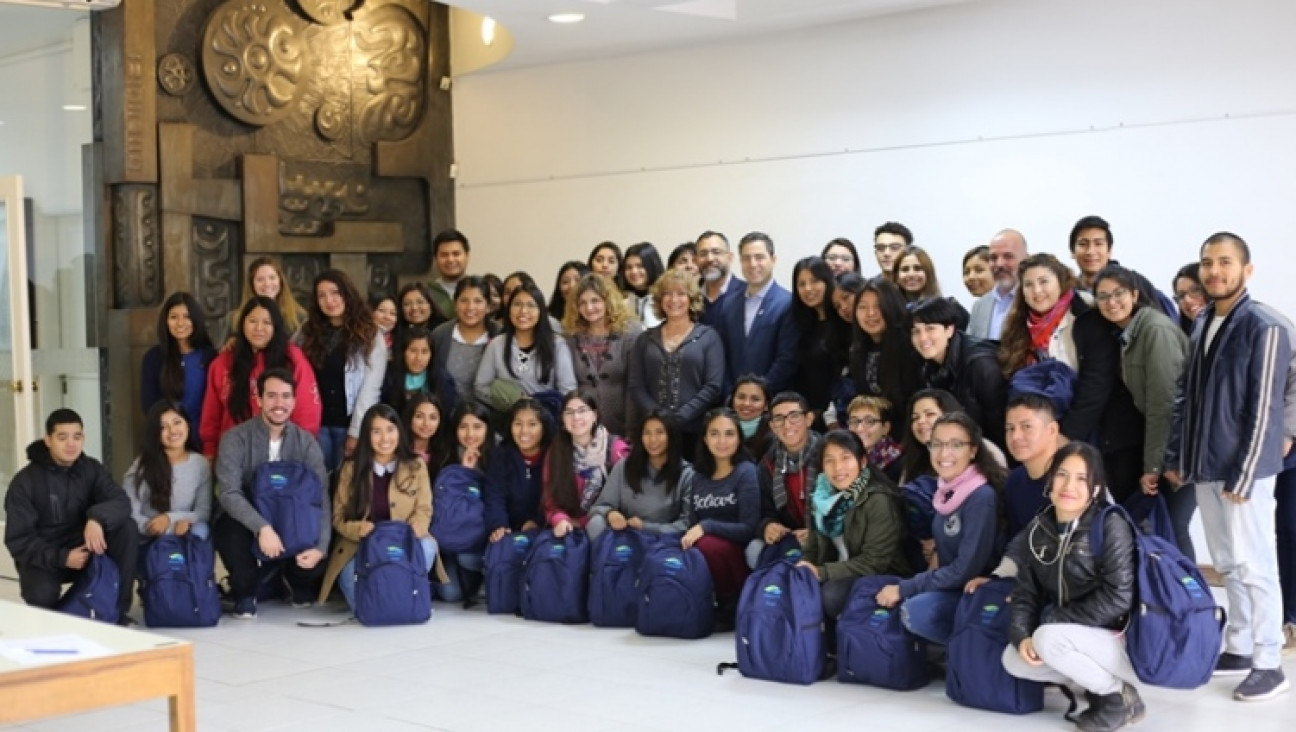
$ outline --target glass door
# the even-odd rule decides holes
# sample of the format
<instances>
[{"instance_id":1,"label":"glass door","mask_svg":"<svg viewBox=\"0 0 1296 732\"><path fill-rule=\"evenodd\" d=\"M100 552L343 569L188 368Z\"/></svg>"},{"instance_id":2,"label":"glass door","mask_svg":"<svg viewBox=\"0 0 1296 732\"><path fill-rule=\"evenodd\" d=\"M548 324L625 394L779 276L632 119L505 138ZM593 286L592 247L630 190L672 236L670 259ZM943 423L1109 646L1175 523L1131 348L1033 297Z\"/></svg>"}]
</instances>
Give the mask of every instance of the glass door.
<instances>
[{"instance_id":1,"label":"glass door","mask_svg":"<svg viewBox=\"0 0 1296 732\"><path fill-rule=\"evenodd\" d=\"M12 477L26 462L26 447L35 438L28 311L28 285L26 261L26 233L24 204L21 177L0 178L0 535L3 535L5 519L3 500ZM17 579L15 568L7 550L0 541L0 577Z\"/></svg>"}]
</instances>

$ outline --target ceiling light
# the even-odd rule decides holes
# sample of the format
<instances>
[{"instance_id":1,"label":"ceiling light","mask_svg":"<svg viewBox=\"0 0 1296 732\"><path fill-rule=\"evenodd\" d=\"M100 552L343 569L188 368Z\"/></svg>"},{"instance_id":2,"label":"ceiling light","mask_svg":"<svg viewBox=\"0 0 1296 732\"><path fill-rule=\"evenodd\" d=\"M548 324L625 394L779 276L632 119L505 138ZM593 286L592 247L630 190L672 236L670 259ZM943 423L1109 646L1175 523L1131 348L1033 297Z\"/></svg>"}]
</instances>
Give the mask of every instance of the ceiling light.
<instances>
[{"instance_id":1,"label":"ceiling light","mask_svg":"<svg viewBox=\"0 0 1296 732\"><path fill-rule=\"evenodd\" d=\"M487 17L483 17L481 24L481 36L483 44L487 46L491 46L495 38L496 26L496 22L493 18Z\"/></svg>"},{"instance_id":2,"label":"ceiling light","mask_svg":"<svg viewBox=\"0 0 1296 732\"><path fill-rule=\"evenodd\" d=\"M581 22L585 19L585 14L577 12L568 12L549 15L548 20L555 23L564 24L569 24Z\"/></svg>"},{"instance_id":3,"label":"ceiling light","mask_svg":"<svg viewBox=\"0 0 1296 732\"><path fill-rule=\"evenodd\" d=\"M76 104L66 104L62 106L63 111L75 112L86 111L87 109L86 105Z\"/></svg>"}]
</instances>

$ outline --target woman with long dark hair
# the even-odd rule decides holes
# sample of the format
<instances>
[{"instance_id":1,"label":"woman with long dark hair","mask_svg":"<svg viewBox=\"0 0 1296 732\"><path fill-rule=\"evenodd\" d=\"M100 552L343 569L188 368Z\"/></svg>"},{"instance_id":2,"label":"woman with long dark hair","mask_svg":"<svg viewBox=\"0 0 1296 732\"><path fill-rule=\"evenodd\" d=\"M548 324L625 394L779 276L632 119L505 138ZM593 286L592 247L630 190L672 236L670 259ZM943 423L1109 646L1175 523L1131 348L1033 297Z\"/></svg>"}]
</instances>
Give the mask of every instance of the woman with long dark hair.
<instances>
[{"instance_id":1,"label":"woman with long dark hair","mask_svg":"<svg viewBox=\"0 0 1296 732\"><path fill-rule=\"evenodd\" d=\"M589 271L607 277L615 283L619 289L624 287L624 282L620 281L620 276L623 258L620 247L612 241L605 241L598 244L591 250L586 264Z\"/></svg>"},{"instance_id":2,"label":"woman with long dark hair","mask_svg":"<svg viewBox=\"0 0 1296 732\"><path fill-rule=\"evenodd\" d=\"M799 343L796 354L797 366L794 389L806 399L814 413L814 427L822 431L826 424L824 416L832 405L834 387L845 366L849 328L837 317L833 307L835 279L827 263L818 257L808 257L797 261L793 271L794 295L792 313L799 335Z\"/></svg>"},{"instance_id":3,"label":"woman with long dark hair","mask_svg":"<svg viewBox=\"0 0 1296 732\"><path fill-rule=\"evenodd\" d=\"M653 412L644 419L628 456L613 468L597 501L591 510L586 529L592 541L606 529L620 530L628 528L655 535L681 533L688 528L684 516L684 507L691 489L693 469L683 458L680 432L671 425L668 417L660 412Z\"/></svg>"},{"instance_id":4,"label":"woman with long dark hair","mask_svg":"<svg viewBox=\"0 0 1296 732\"><path fill-rule=\"evenodd\" d=\"M382 334L389 358L392 354L394 333L398 322L398 308L397 301L394 295L383 293L370 295L368 303L373 316L374 324Z\"/></svg>"},{"instance_id":5,"label":"woman with long dark hair","mask_svg":"<svg viewBox=\"0 0 1296 732\"><path fill-rule=\"evenodd\" d=\"M1200 278L1200 264L1194 261L1182 267L1177 271L1172 283L1172 289L1179 313L1179 325L1186 335L1191 336L1196 318L1211 303Z\"/></svg>"},{"instance_id":6,"label":"woman with long dark hair","mask_svg":"<svg viewBox=\"0 0 1296 732\"><path fill-rule=\"evenodd\" d=\"M332 524L339 537L331 552L319 598L321 604L326 602L335 580L349 607L354 610L356 580L355 557L361 541L373 531L376 524L386 521L399 521L407 523L418 540L428 567L436 570L440 579L445 573L437 559L437 544L428 532L433 511L431 486L426 465L411 451L397 412L386 404L374 404L361 416L360 431L362 437L349 460L343 464L338 476L338 488L333 500Z\"/></svg>"},{"instance_id":7,"label":"woman with long dark hair","mask_svg":"<svg viewBox=\"0 0 1296 732\"><path fill-rule=\"evenodd\" d=\"M929 254L921 247L910 245L904 249L894 263L892 271L892 281L898 285L907 303L911 304L920 300L942 296L934 264Z\"/></svg>"},{"instance_id":8,"label":"woman with long dark hair","mask_svg":"<svg viewBox=\"0 0 1296 732\"><path fill-rule=\"evenodd\" d=\"M576 259L562 263L558 271L547 310L549 316L553 322L560 323L565 314L569 295L581 278L590 273L590 267ZM505 303L511 297L512 291L506 286L511 283L506 279L504 296ZM507 321L506 311L501 318L501 322Z\"/></svg>"},{"instance_id":9,"label":"woman with long dark hair","mask_svg":"<svg viewBox=\"0 0 1296 732\"><path fill-rule=\"evenodd\" d=\"M601 424L598 399L592 390L583 388L567 393L563 398L561 410L562 423L549 449L545 464L544 491L543 502L546 522L560 539L575 528L584 528L588 522L590 509L600 494L612 468L626 457L630 450L628 443Z\"/></svg>"},{"instance_id":10,"label":"woman with long dark hair","mask_svg":"<svg viewBox=\"0 0 1296 732\"><path fill-rule=\"evenodd\" d=\"M420 393L410 397L401 413L411 451L423 461L427 467L430 480L435 481L438 470L449 461L450 444L446 434L447 430L441 430L443 423L448 423L448 416L438 398L434 395Z\"/></svg>"},{"instance_id":11,"label":"woman with long dark hair","mask_svg":"<svg viewBox=\"0 0 1296 732\"><path fill-rule=\"evenodd\" d=\"M434 368L433 336L424 328L414 328L406 332L400 352L396 355L386 373L381 392L381 401L390 405L399 412L403 412L408 402L417 395L435 395L442 405L450 405L446 411L453 411L453 407L457 402L455 391L447 376Z\"/></svg>"},{"instance_id":12,"label":"woman with long dark hair","mask_svg":"<svg viewBox=\"0 0 1296 732\"><path fill-rule=\"evenodd\" d=\"M145 555L148 543L159 536L171 534L181 536L191 533L202 540L208 538L213 492L209 462L199 453L188 449L191 427L182 405L161 399L152 406L145 418L139 454L124 476L122 486L131 503L132 515L141 537L140 557Z\"/></svg>"},{"instance_id":13,"label":"woman with long dark hair","mask_svg":"<svg viewBox=\"0 0 1296 732\"><path fill-rule=\"evenodd\" d=\"M739 417L744 447L754 460L758 461L763 458L773 444L774 436L769 421L769 406L771 398L765 378L753 374L745 374L737 380L728 405Z\"/></svg>"},{"instance_id":14,"label":"woman with long dark hair","mask_svg":"<svg viewBox=\"0 0 1296 732\"><path fill-rule=\"evenodd\" d=\"M315 277L313 285L314 296L309 309L309 316L296 337L314 371L322 405L321 429L318 436L327 469L332 473L339 467L344 456L352 453L360 436L361 421L370 407L378 402L388 360L384 337L375 324L370 310L349 276L340 270L326 270Z\"/></svg>"},{"instance_id":15,"label":"woman with long dark hair","mask_svg":"<svg viewBox=\"0 0 1296 732\"><path fill-rule=\"evenodd\" d=\"M620 287L624 290L626 303L631 313L647 328L651 328L660 322L653 310L650 291L653 285L665 270L657 250L650 242L643 242L627 247L619 275Z\"/></svg>"},{"instance_id":16,"label":"woman with long dark hair","mask_svg":"<svg viewBox=\"0 0 1296 732\"><path fill-rule=\"evenodd\" d=\"M702 419L703 432L694 467L695 471L689 502L685 504L685 522L689 527L680 540L685 550L696 546L704 556L712 577L717 603L716 618L718 627L732 629L737 607L738 594L750 572L745 556L746 545L757 537L761 513L761 494L757 469L742 444L742 435L737 414L724 407L709 411Z\"/></svg>"},{"instance_id":17,"label":"woman with long dark hair","mask_svg":"<svg viewBox=\"0 0 1296 732\"><path fill-rule=\"evenodd\" d=\"M290 420L315 436L320 431L321 403L314 372L307 358L298 346L289 342L289 337L275 301L265 297L257 296L248 301L240 311L233 348L219 354L209 366L200 430L204 454L210 458L215 458L221 437L227 430L260 412L260 404L255 385L256 378L267 369L282 368L291 372L296 382L294 408Z\"/></svg>"},{"instance_id":18,"label":"woman with long dark hair","mask_svg":"<svg viewBox=\"0 0 1296 732\"><path fill-rule=\"evenodd\" d=\"M455 319L439 326L432 333L431 345L433 373L453 383L456 401L473 400L473 388L477 372L489 341L498 332L495 323L489 318L490 286L483 277L465 276L459 280L454 293L454 305Z\"/></svg>"},{"instance_id":19,"label":"woman with long dark hair","mask_svg":"<svg viewBox=\"0 0 1296 732\"><path fill-rule=\"evenodd\" d=\"M978 424L963 412L950 412L936 421L929 444L932 465L938 477L937 488L932 500L934 510L932 528L938 562L936 566L899 583L882 587L875 599L880 606L891 608L902 602L900 618L908 631L934 644L945 645L953 631L954 614L967 582L988 572L994 567L1000 538L1000 506L1006 471L982 446L984 437Z\"/></svg>"},{"instance_id":20,"label":"woman with long dark hair","mask_svg":"<svg viewBox=\"0 0 1296 732\"><path fill-rule=\"evenodd\" d=\"M850 374L856 394L885 397L894 405L908 405L912 394L919 389L920 359L913 347L911 339L911 320L902 294L894 283L881 277L867 281L855 301L854 314L855 325L849 361ZM902 419L893 424L892 438L900 439L906 429Z\"/></svg>"},{"instance_id":21,"label":"woman with long dark hair","mask_svg":"<svg viewBox=\"0 0 1296 732\"><path fill-rule=\"evenodd\" d=\"M513 531L526 531L537 528L545 521L542 507L546 456L553 439L552 417L538 401L525 396L514 404L507 416L508 429L490 462L486 497L486 520L489 542L494 543Z\"/></svg>"},{"instance_id":22,"label":"woman with long dark hair","mask_svg":"<svg viewBox=\"0 0 1296 732\"><path fill-rule=\"evenodd\" d=\"M491 492L487 475L494 458L496 438L491 425L489 412L483 405L473 402L466 402L457 407L452 417L450 426L453 431L446 436L450 445L447 465L459 465L474 472L472 477L484 496ZM483 582L484 557L480 551L454 553L441 551L440 556L446 576L443 582L435 588L435 595L443 601L452 602L462 601L467 609L474 604Z\"/></svg>"},{"instance_id":23,"label":"woman with long dark hair","mask_svg":"<svg viewBox=\"0 0 1296 732\"><path fill-rule=\"evenodd\" d=\"M156 324L157 344L145 353L141 367L140 393L142 411L146 413L159 401L164 399L181 404L195 424L200 423L207 378L207 370L216 353L206 327L205 316L197 300L187 292L177 292L169 295L159 309ZM197 451L203 450L197 430L190 430L190 446Z\"/></svg>"},{"instance_id":24,"label":"woman with long dark hair","mask_svg":"<svg viewBox=\"0 0 1296 732\"><path fill-rule=\"evenodd\" d=\"M563 330L572 356L577 383L594 391L601 405L600 418L602 423L616 434L624 434L633 423L634 404L628 388L630 358L637 340L644 331L643 324L636 320L610 280L600 275L592 274L583 276L572 292L563 321Z\"/></svg>"},{"instance_id":25,"label":"woman with long dark hair","mask_svg":"<svg viewBox=\"0 0 1296 732\"><path fill-rule=\"evenodd\" d=\"M500 413L506 413L519 396L532 396L544 392L568 393L577 387L570 351L565 341L553 331L545 314L545 300L539 289L532 284L515 289L508 301L506 308L508 315L502 334L493 338L487 346L476 376L474 387L477 398Z\"/></svg>"},{"instance_id":26,"label":"woman with long dark hair","mask_svg":"<svg viewBox=\"0 0 1296 732\"><path fill-rule=\"evenodd\" d=\"M861 265L857 248L849 239L839 237L831 240L824 247L820 256L836 277L847 272L859 274Z\"/></svg>"}]
</instances>

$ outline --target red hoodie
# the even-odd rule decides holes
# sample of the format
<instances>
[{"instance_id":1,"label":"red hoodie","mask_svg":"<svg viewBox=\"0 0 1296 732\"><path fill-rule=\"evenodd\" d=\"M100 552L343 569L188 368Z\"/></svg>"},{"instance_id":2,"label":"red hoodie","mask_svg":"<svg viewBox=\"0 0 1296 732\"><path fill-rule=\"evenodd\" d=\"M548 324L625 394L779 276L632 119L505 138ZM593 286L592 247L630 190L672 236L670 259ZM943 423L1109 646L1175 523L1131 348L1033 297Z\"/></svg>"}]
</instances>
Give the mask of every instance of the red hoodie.
<instances>
[{"instance_id":1,"label":"red hoodie","mask_svg":"<svg viewBox=\"0 0 1296 732\"><path fill-rule=\"evenodd\" d=\"M204 454L210 458L215 458L220 439L226 431L238 424L227 408L231 385L229 380L233 364L233 350L220 353L209 365L200 432ZM291 343L288 347L288 359L297 384L295 390L296 400L290 421L318 437L322 415L322 407L314 371L301 349ZM256 354L250 376L249 395L250 417L261 412L256 380L264 370L264 356L261 352Z\"/></svg>"}]
</instances>

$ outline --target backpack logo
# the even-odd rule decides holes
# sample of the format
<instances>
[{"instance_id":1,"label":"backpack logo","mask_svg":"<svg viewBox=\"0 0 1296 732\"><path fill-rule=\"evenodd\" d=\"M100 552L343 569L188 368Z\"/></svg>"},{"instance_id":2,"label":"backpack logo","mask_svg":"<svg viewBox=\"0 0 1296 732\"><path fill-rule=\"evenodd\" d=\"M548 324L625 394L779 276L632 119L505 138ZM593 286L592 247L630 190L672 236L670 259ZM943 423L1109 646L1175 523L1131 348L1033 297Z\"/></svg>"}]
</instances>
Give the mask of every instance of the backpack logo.
<instances>
[{"instance_id":1,"label":"backpack logo","mask_svg":"<svg viewBox=\"0 0 1296 732\"><path fill-rule=\"evenodd\" d=\"M996 603L989 603L982 606L980 617L982 624L988 625L993 624L1002 608Z\"/></svg>"},{"instance_id":2,"label":"backpack logo","mask_svg":"<svg viewBox=\"0 0 1296 732\"><path fill-rule=\"evenodd\" d=\"M551 552L551 556L556 556L564 554L567 547L563 544L556 543L551 545L550 550Z\"/></svg>"},{"instance_id":3,"label":"backpack logo","mask_svg":"<svg viewBox=\"0 0 1296 732\"><path fill-rule=\"evenodd\" d=\"M405 560L405 552L402 547L394 545L390 545L385 548L386 556L389 561L398 562Z\"/></svg>"},{"instance_id":4,"label":"backpack logo","mask_svg":"<svg viewBox=\"0 0 1296 732\"><path fill-rule=\"evenodd\" d=\"M666 572L671 575L678 573L683 567L683 562L681 558L676 556L670 556L663 560L662 564Z\"/></svg>"},{"instance_id":5,"label":"backpack logo","mask_svg":"<svg viewBox=\"0 0 1296 732\"><path fill-rule=\"evenodd\" d=\"M281 491L287 487L287 477L281 474L273 473L269 477L269 484L272 489Z\"/></svg>"},{"instance_id":6,"label":"backpack logo","mask_svg":"<svg viewBox=\"0 0 1296 732\"><path fill-rule=\"evenodd\" d=\"M798 548L792 548L787 551L784 555L785 558L790 559L798 559L802 557L802 551Z\"/></svg>"},{"instance_id":7,"label":"backpack logo","mask_svg":"<svg viewBox=\"0 0 1296 732\"><path fill-rule=\"evenodd\" d=\"M633 558L634 552L633 547L627 544L619 544L615 547L614 556L618 563L627 563Z\"/></svg>"},{"instance_id":8,"label":"backpack logo","mask_svg":"<svg viewBox=\"0 0 1296 732\"><path fill-rule=\"evenodd\" d=\"M467 490L470 496L474 498L480 499L481 495L481 490L476 486L470 486Z\"/></svg>"},{"instance_id":9,"label":"backpack logo","mask_svg":"<svg viewBox=\"0 0 1296 732\"><path fill-rule=\"evenodd\" d=\"M524 534L518 534L513 537L513 546L515 553L522 554L528 551L530 543L530 537Z\"/></svg>"},{"instance_id":10,"label":"backpack logo","mask_svg":"<svg viewBox=\"0 0 1296 732\"><path fill-rule=\"evenodd\" d=\"M1183 576L1179 581L1192 598L1197 599L1204 597L1204 591L1198 582L1191 576Z\"/></svg>"},{"instance_id":11,"label":"backpack logo","mask_svg":"<svg viewBox=\"0 0 1296 732\"><path fill-rule=\"evenodd\" d=\"M768 607L774 607L780 602L784 593L783 588L776 584L769 584L762 588L762 596L764 604Z\"/></svg>"},{"instance_id":12,"label":"backpack logo","mask_svg":"<svg viewBox=\"0 0 1296 732\"><path fill-rule=\"evenodd\" d=\"M173 571L178 572L185 572L186 561L183 553L170 553L167 559L169 568Z\"/></svg>"},{"instance_id":13,"label":"backpack logo","mask_svg":"<svg viewBox=\"0 0 1296 732\"><path fill-rule=\"evenodd\" d=\"M869 618L868 622L869 626L875 628L880 627L888 621L891 615L891 611L887 608L883 608L879 607L874 610Z\"/></svg>"}]
</instances>

